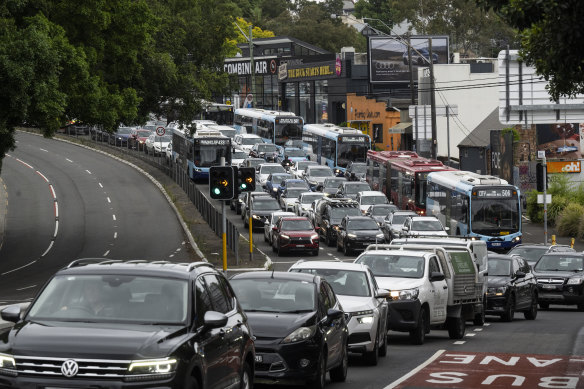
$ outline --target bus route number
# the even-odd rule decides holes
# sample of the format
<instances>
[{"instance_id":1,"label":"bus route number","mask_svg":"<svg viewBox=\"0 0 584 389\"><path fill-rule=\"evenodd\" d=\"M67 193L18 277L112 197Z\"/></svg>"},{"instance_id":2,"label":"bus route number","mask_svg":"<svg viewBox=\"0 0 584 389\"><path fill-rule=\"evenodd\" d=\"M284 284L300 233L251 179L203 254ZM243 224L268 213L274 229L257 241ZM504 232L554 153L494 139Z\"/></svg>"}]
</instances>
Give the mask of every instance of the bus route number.
<instances>
[{"instance_id":1,"label":"bus route number","mask_svg":"<svg viewBox=\"0 0 584 389\"><path fill-rule=\"evenodd\" d=\"M491 189L487 190L478 190L478 197L511 197L511 190L509 189Z\"/></svg>"}]
</instances>

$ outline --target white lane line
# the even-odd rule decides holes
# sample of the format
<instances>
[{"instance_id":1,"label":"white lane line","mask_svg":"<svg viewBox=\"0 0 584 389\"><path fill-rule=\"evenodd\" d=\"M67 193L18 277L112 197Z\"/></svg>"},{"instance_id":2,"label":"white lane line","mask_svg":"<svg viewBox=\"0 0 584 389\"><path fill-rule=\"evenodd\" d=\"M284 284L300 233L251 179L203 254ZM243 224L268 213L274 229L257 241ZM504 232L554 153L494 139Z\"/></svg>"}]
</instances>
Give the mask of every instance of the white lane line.
<instances>
[{"instance_id":1,"label":"white lane line","mask_svg":"<svg viewBox=\"0 0 584 389\"><path fill-rule=\"evenodd\" d=\"M169 257L170 258L174 257L174 254L170 254Z\"/></svg>"},{"instance_id":2,"label":"white lane line","mask_svg":"<svg viewBox=\"0 0 584 389\"><path fill-rule=\"evenodd\" d=\"M52 185L50 184L49 183L49 187L51 191L53 198L54 199L58 198L56 197L56 193Z\"/></svg>"},{"instance_id":3,"label":"white lane line","mask_svg":"<svg viewBox=\"0 0 584 389\"><path fill-rule=\"evenodd\" d=\"M58 202L55 201L54 203L55 213L55 217L57 218L59 217L59 213Z\"/></svg>"},{"instance_id":4,"label":"white lane line","mask_svg":"<svg viewBox=\"0 0 584 389\"><path fill-rule=\"evenodd\" d=\"M397 380L388 385L383 389L392 389L394 388L414 375L433 362L441 356L446 350L439 350L427 360Z\"/></svg>"},{"instance_id":5,"label":"white lane line","mask_svg":"<svg viewBox=\"0 0 584 389\"><path fill-rule=\"evenodd\" d=\"M466 341L456 341L452 343L456 345L461 345L466 343Z\"/></svg>"},{"instance_id":6,"label":"white lane line","mask_svg":"<svg viewBox=\"0 0 584 389\"><path fill-rule=\"evenodd\" d=\"M481 328L477 328L473 330L476 332L480 332L484 330Z\"/></svg>"},{"instance_id":7,"label":"white lane line","mask_svg":"<svg viewBox=\"0 0 584 389\"><path fill-rule=\"evenodd\" d=\"M103 185L100 183L98 183L101 189L102 187L103 189Z\"/></svg>"},{"instance_id":8,"label":"white lane line","mask_svg":"<svg viewBox=\"0 0 584 389\"><path fill-rule=\"evenodd\" d=\"M67 161L71 163L73 163L73 161L67 158L66 159Z\"/></svg>"},{"instance_id":9,"label":"white lane line","mask_svg":"<svg viewBox=\"0 0 584 389\"><path fill-rule=\"evenodd\" d=\"M473 337L477 335L474 333L469 333L465 335L468 337Z\"/></svg>"},{"instance_id":10,"label":"white lane line","mask_svg":"<svg viewBox=\"0 0 584 389\"><path fill-rule=\"evenodd\" d=\"M41 148L40 149L41 151L49 153L48 152L48 150Z\"/></svg>"},{"instance_id":11,"label":"white lane line","mask_svg":"<svg viewBox=\"0 0 584 389\"><path fill-rule=\"evenodd\" d=\"M92 173L88 170L86 170L87 173L91 175Z\"/></svg>"},{"instance_id":12,"label":"white lane line","mask_svg":"<svg viewBox=\"0 0 584 389\"><path fill-rule=\"evenodd\" d=\"M23 288L18 288L15 290L19 291L32 288L36 287L36 285L32 285L33 286L21 287Z\"/></svg>"},{"instance_id":13,"label":"white lane line","mask_svg":"<svg viewBox=\"0 0 584 389\"><path fill-rule=\"evenodd\" d=\"M36 260L27 264L15 269L2 273L1 275L5 275L16 271L31 265L37 262L36 261Z\"/></svg>"},{"instance_id":14,"label":"white lane line","mask_svg":"<svg viewBox=\"0 0 584 389\"><path fill-rule=\"evenodd\" d=\"M108 196L107 199L108 203L111 203L111 200Z\"/></svg>"},{"instance_id":15,"label":"white lane line","mask_svg":"<svg viewBox=\"0 0 584 389\"><path fill-rule=\"evenodd\" d=\"M29 167L29 168L34 170L34 168L29 164L17 158L15 158L17 161L28 167Z\"/></svg>"},{"instance_id":16,"label":"white lane line","mask_svg":"<svg viewBox=\"0 0 584 389\"><path fill-rule=\"evenodd\" d=\"M54 237L52 238L56 238L58 233L59 225L59 221L57 220L56 219L55 224Z\"/></svg>"},{"instance_id":17,"label":"white lane line","mask_svg":"<svg viewBox=\"0 0 584 389\"><path fill-rule=\"evenodd\" d=\"M44 257L51 249L54 243L54 241L51 241L47 249L41 256L42 257Z\"/></svg>"},{"instance_id":18,"label":"white lane line","mask_svg":"<svg viewBox=\"0 0 584 389\"><path fill-rule=\"evenodd\" d=\"M332 256L334 254L330 253L327 253L328 256Z\"/></svg>"},{"instance_id":19,"label":"white lane line","mask_svg":"<svg viewBox=\"0 0 584 389\"><path fill-rule=\"evenodd\" d=\"M483 326L489 326L492 324L488 323L484 323Z\"/></svg>"},{"instance_id":20,"label":"white lane line","mask_svg":"<svg viewBox=\"0 0 584 389\"><path fill-rule=\"evenodd\" d=\"M103 255L103 257L107 256L110 252L110 250L107 250Z\"/></svg>"},{"instance_id":21,"label":"white lane line","mask_svg":"<svg viewBox=\"0 0 584 389\"><path fill-rule=\"evenodd\" d=\"M181 248L177 248L175 252L180 252L182 249Z\"/></svg>"},{"instance_id":22,"label":"white lane line","mask_svg":"<svg viewBox=\"0 0 584 389\"><path fill-rule=\"evenodd\" d=\"M117 232L114 232L114 239L117 239Z\"/></svg>"},{"instance_id":23,"label":"white lane line","mask_svg":"<svg viewBox=\"0 0 584 389\"><path fill-rule=\"evenodd\" d=\"M36 173L42 177L48 184L49 182L49 181L47 177L43 175L40 171L36 170Z\"/></svg>"},{"instance_id":24,"label":"white lane line","mask_svg":"<svg viewBox=\"0 0 584 389\"><path fill-rule=\"evenodd\" d=\"M527 235L532 235L532 234L526 231L523 233Z\"/></svg>"},{"instance_id":25,"label":"white lane line","mask_svg":"<svg viewBox=\"0 0 584 389\"><path fill-rule=\"evenodd\" d=\"M114 213L112 216L114 221L118 220L116 219L116 215Z\"/></svg>"}]
</instances>

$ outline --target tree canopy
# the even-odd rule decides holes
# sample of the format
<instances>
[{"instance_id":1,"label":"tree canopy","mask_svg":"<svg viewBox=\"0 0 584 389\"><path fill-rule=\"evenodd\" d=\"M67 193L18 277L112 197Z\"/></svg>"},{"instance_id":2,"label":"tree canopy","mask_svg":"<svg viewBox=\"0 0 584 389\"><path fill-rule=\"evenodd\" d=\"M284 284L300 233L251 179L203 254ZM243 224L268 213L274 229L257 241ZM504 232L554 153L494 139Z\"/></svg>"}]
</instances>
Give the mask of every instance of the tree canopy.
<instances>
[{"instance_id":1,"label":"tree canopy","mask_svg":"<svg viewBox=\"0 0 584 389\"><path fill-rule=\"evenodd\" d=\"M537 72L549 81L549 92L554 99L564 96L571 96L584 93L584 38L584 33L578 28L584 19L584 2L577 0L537 0L475 0L482 8L493 10L504 20L519 31L521 42L520 53L526 64L534 66Z\"/></svg>"}]
</instances>

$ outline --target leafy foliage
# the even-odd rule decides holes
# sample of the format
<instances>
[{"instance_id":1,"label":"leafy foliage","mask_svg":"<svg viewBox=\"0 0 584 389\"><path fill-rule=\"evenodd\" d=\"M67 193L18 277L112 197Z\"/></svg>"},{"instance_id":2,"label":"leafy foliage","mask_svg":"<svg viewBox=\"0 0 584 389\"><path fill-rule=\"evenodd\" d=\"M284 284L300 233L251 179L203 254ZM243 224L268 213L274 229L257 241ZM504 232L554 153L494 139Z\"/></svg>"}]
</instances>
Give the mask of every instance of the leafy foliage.
<instances>
[{"instance_id":1,"label":"leafy foliage","mask_svg":"<svg viewBox=\"0 0 584 389\"><path fill-rule=\"evenodd\" d=\"M580 227L581 222L584 216L584 206L574 203L570 203L562 210L558 216L557 220L556 225L558 232L561 236L570 236L575 237L577 236L582 237L581 233L584 233L584 229Z\"/></svg>"}]
</instances>

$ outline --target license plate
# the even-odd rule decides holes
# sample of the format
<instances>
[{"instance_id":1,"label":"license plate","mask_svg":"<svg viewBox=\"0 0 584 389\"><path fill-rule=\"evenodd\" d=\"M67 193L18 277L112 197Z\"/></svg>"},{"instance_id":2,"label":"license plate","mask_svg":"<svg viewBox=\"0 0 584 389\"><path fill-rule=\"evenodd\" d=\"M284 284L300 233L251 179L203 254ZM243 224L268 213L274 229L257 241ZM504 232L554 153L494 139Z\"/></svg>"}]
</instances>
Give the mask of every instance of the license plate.
<instances>
[{"instance_id":1,"label":"license plate","mask_svg":"<svg viewBox=\"0 0 584 389\"><path fill-rule=\"evenodd\" d=\"M501 243L492 243L492 246L501 246Z\"/></svg>"},{"instance_id":2,"label":"license plate","mask_svg":"<svg viewBox=\"0 0 584 389\"><path fill-rule=\"evenodd\" d=\"M305 245L303 244L296 244L295 247L305 247Z\"/></svg>"},{"instance_id":3,"label":"license plate","mask_svg":"<svg viewBox=\"0 0 584 389\"><path fill-rule=\"evenodd\" d=\"M263 356L261 355L255 355L255 362L261 363L262 361L263 363Z\"/></svg>"},{"instance_id":4,"label":"license plate","mask_svg":"<svg viewBox=\"0 0 584 389\"><path fill-rule=\"evenodd\" d=\"M556 289L556 286L554 285L542 285L543 289Z\"/></svg>"},{"instance_id":5,"label":"license plate","mask_svg":"<svg viewBox=\"0 0 584 389\"><path fill-rule=\"evenodd\" d=\"M500 235L509 235L509 231L502 231L501 230Z\"/></svg>"}]
</instances>

